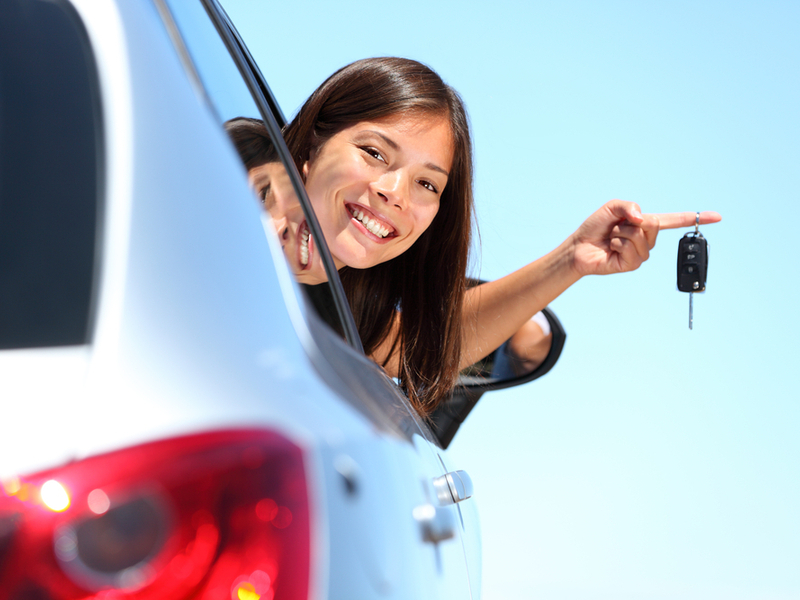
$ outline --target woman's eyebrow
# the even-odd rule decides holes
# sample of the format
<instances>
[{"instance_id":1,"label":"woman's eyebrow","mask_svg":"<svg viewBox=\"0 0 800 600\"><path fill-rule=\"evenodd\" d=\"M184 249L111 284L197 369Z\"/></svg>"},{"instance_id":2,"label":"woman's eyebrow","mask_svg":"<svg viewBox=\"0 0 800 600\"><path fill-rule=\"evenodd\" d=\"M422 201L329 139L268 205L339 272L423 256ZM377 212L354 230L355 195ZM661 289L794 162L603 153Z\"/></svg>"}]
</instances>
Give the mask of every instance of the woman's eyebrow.
<instances>
[{"instance_id":1,"label":"woman's eyebrow","mask_svg":"<svg viewBox=\"0 0 800 600\"><path fill-rule=\"evenodd\" d=\"M381 132L373 130L366 130L367 133L371 133L378 136L382 139L394 150L398 150L399 146L396 142ZM449 178L449 174L448 171L437 165L429 162L424 164L427 168L439 172L443 174Z\"/></svg>"},{"instance_id":2,"label":"woman's eyebrow","mask_svg":"<svg viewBox=\"0 0 800 600\"><path fill-rule=\"evenodd\" d=\"M398 150L399 148L398 144L393 140L382 133L378 131L372 130L367 130L367 132L376 135L381 138L394 150Z\"/></svg>"},{"instance_id":3,"label":"woman's eyebrow","mask_svg":"<svg viewBox=\"0 0 800 600\"><path fill-rule=\"evenodd\" d=\"M425 166L430 169L439 172L443 174L448 178L449 178L449 172L444 169L433 163L425 163Z\"/></svg>"}]
</instances>

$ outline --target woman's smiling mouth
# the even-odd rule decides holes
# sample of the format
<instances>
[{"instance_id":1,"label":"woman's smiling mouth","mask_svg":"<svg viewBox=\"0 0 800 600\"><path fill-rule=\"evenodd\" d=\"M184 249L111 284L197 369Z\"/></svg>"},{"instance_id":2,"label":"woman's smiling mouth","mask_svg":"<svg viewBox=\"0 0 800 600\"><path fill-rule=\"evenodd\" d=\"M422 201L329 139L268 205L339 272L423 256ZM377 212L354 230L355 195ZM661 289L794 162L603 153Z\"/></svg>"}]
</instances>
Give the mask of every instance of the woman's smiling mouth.
<instances>
[{"instance_id":1,"label":"woman's smiling mouth","mask_svg":"<svg viewBox=\"0 0 800 600\"><path fill-rule=\"evenodd\" d=\"M307 269L309 266L310 250L310 244L311 236L306 221L303 221L298 230L299 245L298 246L298 256L299 262L303 270Z\"/></svg>"},{"instance_id":2,"label":"woman's smiling mouth","mask_svg":"<svg viewBox=\"0 0 800 600\"><path fill-rule=\"evenodd\" d=\"M374 236L381 240L396 237L397 233L394 227L378 218L377 216L367 211L361 206L347 204L347 209L352 219L362 228Z\"/></svg>"}]
</instances>

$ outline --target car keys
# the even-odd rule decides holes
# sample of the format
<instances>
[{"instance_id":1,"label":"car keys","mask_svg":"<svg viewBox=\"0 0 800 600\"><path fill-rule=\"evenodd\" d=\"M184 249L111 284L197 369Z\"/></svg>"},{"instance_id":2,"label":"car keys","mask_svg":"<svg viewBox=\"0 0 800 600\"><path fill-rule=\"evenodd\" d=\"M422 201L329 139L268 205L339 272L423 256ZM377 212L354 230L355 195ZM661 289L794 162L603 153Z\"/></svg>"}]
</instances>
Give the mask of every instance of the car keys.
<instances>
[{"instance_id":1,"label":"car keys","mask_svg":"<svg viewBox=\"0 0 800 600\"><path fill-rule=\"evenodd\" d=\"M689 314L689 330L693 328L693 293L705 291L708 262L708 245L706 240L699 230L699 222L700 214L698 211L696 218L695 231L685 234L679 243L677 267L677 290L690 293Z\"/></svg>"}]
</instances>

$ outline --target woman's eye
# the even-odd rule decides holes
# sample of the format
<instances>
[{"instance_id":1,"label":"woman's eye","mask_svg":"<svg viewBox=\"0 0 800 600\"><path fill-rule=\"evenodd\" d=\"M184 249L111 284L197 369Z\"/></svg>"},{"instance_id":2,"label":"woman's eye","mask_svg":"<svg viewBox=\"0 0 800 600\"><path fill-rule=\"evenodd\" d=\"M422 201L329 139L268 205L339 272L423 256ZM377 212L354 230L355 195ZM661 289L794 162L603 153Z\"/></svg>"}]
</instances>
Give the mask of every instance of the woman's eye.
<instances>
[{"instance_id":1,"label":"woman's eye","mask_svg":"<svg viewBox=\"0 0 800 600\"><path fill-rule=\"evenodd\" d=\"M436 187L431 183L425 180L420 180L419 183L424 187L430 191L434 193L438 193L438 191Z\"/></svg>"},{"instance_id":2,"label":"woman's eye","mask_svg":"<svg viewBox=\"0 0 800 600\"><path fill-rule=\"evenodd\" d=\"M265 187L261 188L258 195L262 203L262 204L266 204L266 200L271 191L271 185L266 185Z\"/></svg>"},{"instance_id":3,"label":"woman's eye","mask_svg":"<svg viewBox=\"0 0 800 600\"><path fill-rule=\"evenodd\" d=\"M374 148L370 147L362 147L362 151L363 151L372 157L383 162L387 162L385 159L379 151Z\"/></svg>"}]
</instances>

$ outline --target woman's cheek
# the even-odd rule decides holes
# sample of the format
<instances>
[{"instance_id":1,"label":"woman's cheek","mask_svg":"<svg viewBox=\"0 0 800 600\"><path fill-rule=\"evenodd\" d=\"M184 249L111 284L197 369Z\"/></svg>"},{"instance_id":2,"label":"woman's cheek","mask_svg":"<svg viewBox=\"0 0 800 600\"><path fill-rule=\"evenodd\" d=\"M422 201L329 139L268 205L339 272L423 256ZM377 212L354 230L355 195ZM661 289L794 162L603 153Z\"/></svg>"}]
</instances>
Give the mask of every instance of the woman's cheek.
<instances>
[{"instance_id":1,"label":"woman's cheek","mask_svg":"<svg viewBox=\"0 0 800 600\"><path fill-rule=\"evenodd\" d=\"M423 225L422 230L423 232L429 228L438 213L439 205L438 201L433 204L427 207L420 216L420 221Z\"/></svg>"}]
</instances>

